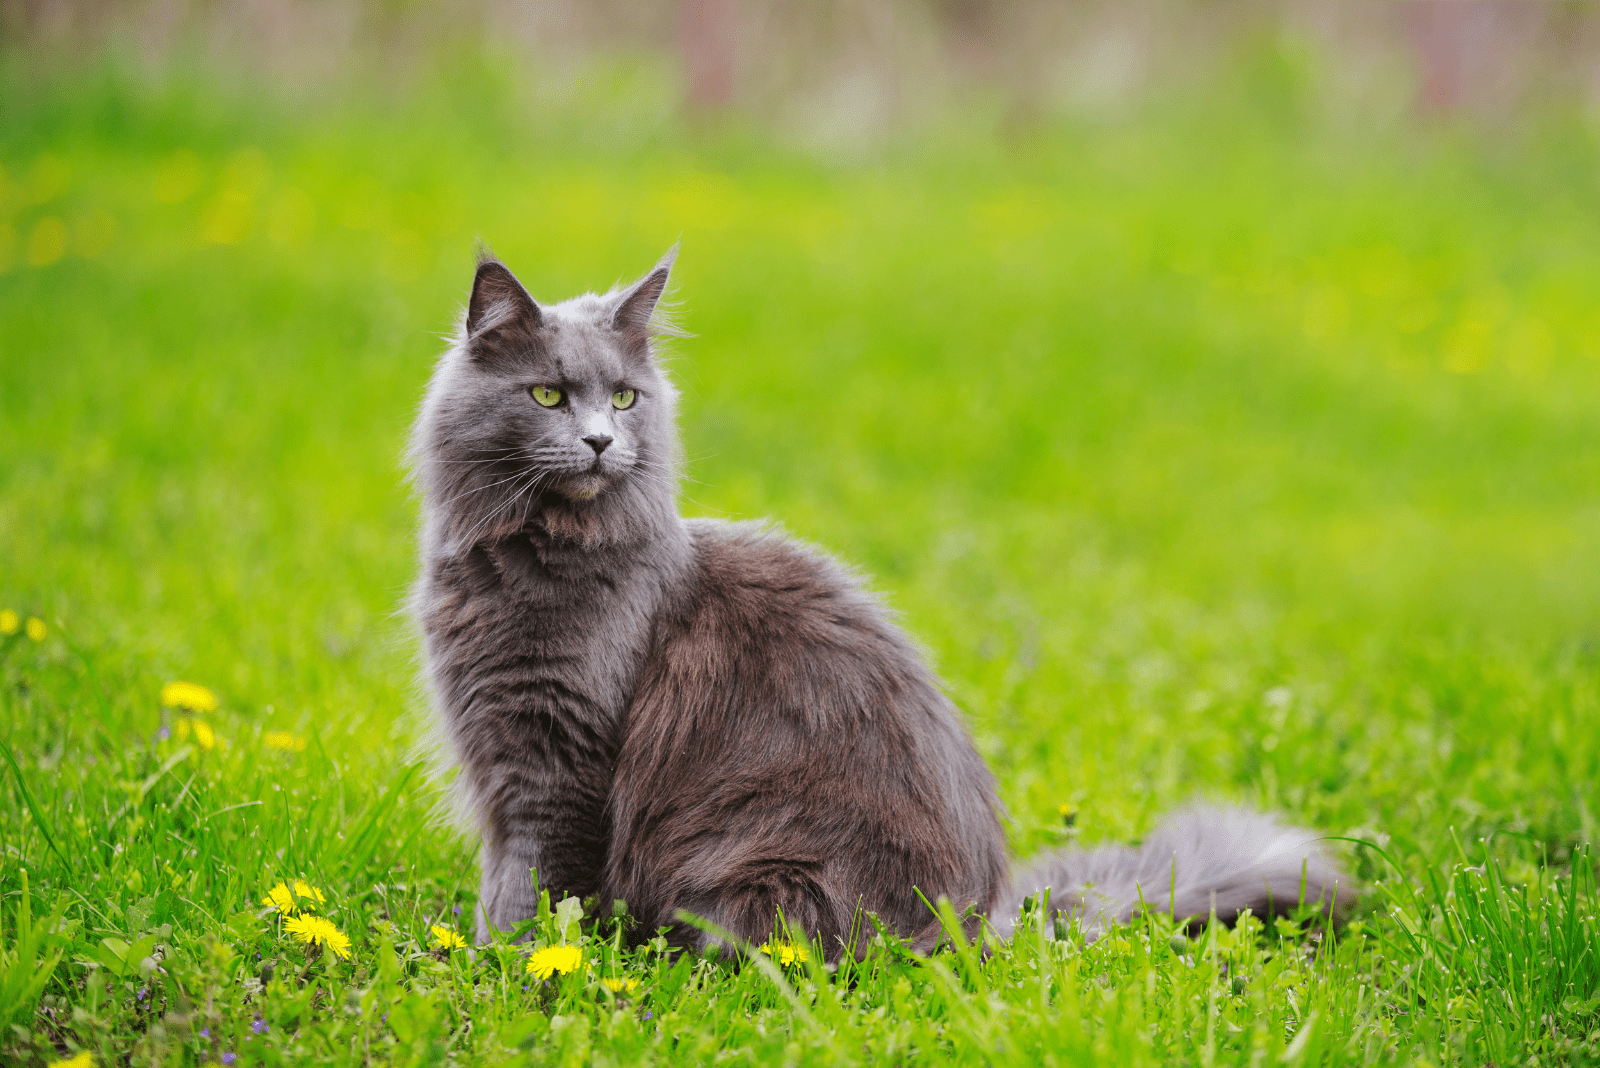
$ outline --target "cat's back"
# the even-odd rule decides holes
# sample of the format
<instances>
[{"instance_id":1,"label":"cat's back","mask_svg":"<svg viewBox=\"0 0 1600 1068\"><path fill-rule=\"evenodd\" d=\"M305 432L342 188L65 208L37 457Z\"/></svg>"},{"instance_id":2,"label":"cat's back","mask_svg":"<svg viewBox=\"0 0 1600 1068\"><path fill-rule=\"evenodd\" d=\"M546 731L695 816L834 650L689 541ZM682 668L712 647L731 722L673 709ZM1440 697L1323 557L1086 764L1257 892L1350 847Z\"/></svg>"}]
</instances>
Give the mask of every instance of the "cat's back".
<instances>
[{"instance_id":1,"label":"cat's back","mask_svg":"<svg viewBox=\"0 0 1600 1068\"><path fill-rule=\"evenodd\" d=\"M666 630L682 642L685 655L702 651L758 673L741 681L774 687L782 705L811 695L809 689L856 685L877 688L885 692L837 693L831 707L807 704L806 710L819 715L871 715L877 698L887 697L890 689L932 682L918 654L856 573L822 551L788 536L780 527L759 521L733 522L700 519L687 523L697 559L693 580ZM854 669L850 674L817 676L823 667Z\"/></svg>"},{"instance_id":2,"label":"cat's back","mask_svg":"<svg viewBox=\"0 0 1600 1068\"><path fill-rule=\"evenodd\" d=\"M769 932L774 908L817 931L843 931L858 903L911 933L924 911L914 891L987 906L1005 871L992 779L922 657L859 578L827 555L760 524L696 520L689 524L695 560L679 593L656 620L656 640L629 711L612 804L611 886L650 923L666 923L678 907L707 915L751 938Z\"/></svg>"}]
</instances>

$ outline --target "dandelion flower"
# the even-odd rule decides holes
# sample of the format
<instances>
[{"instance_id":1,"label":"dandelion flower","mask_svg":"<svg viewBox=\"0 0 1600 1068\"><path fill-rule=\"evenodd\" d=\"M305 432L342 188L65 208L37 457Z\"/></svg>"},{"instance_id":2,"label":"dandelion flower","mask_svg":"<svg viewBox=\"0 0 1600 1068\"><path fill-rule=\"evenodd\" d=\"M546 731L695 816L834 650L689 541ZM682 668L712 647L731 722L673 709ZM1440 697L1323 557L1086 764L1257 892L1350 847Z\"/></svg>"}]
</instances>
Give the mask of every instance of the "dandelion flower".
<instances>
[{"instance_id":1,"label":"dandelion flower","mask_svg":"<svg viewBox=\"0 0 1600 1068\"><path fill-rule=\"evenodd\" d=\"M810 959L809 949L802 945L781 942L775 945L766 942L758 947L759 951L774 958L781 964L785 966L798 962L804 963Z\"/></svg>"},{"instance_id":2,"label":"dandelion flower","mask_svg":"<svg viewBox=\"0 0 1600 1068\"><path fill-rule=\"evenodd\" d=\"M305 901L314 901L318 903L326 903L326 898L321 890L310 885L303 880L296 879L293 884L293 890L296 898ZM301 904L303 908L314 908L312 904Z\"/></svg>"},{"instance_id":3,"label":"dandelion flower","mask_svg":"<svg viewBox=\"0 0 1600 1068\"><path fill-rule=\"evenodd\" d=\"M208 751L215 747L218 741L217 737L213 729L209 724L202 720L185 716L178 719L175 728L175 736L179 742L185 741L193 734L198 745L203 749Z\"/></svg>"},{"instance_id":4,"label":"dandelion flower","mask_svg":"<svg viewBox=\"0 0 1600 1068\"><path fill-rule=\"evenodd\" d=\"M547 979L557 973L565 974L576 970L582 962L582 951L578 946L548 946L535 952L529 960L526 968L527 972L542 980Z\"/></svg>"},{"instance_id":5,"label":"dandelion flower","mask_svg":"<svg viewBox=\"0 0 1600 1068\"><path fill-rule=\"evenodd\" d=\"M447 951L466 947L467 943L461 935L446 927L439 925L431 925L430 930L434 937L433 947Z\"/></svg>"},{"instance_id":6,"label":"dandelion flower","mask_svg":"<svg viewBox=\"0 0 1600 1068\"><path fill-rule=\"evenodd\" d=\"M216 734L209 724L202 720L196 718L192 723L192 728L197 742L201 748L208 751L214 748L217 742Z\"/></svg>"},{"instance_id":7,"label":"dandelion flower","mask_svg":"<svg viewBox=\"0 0 1600 1068\"><path fill-rule=\"evenodd\" d=\"M263 743L269 748L293 752L303 751L306 747L306 742L304 738L288 732L278 731L274 731L263 734Z\"/></svg>"},{"instance_id":8,"label":"dandelion flower","mask_svg":"<svg viewBox=\"0 0 1600 1068\"><path fill-rule=\"evenodd\" d=\"M348 959L350 955L350 939L345 935L330 921L324 918L312 915L301 915L289 919L285 925L286 931L301 942L310 945L314 944L326 946L341 959Z\"/></svg>"},{"instance_id":9,"label":"dandelion flower","mask_svg":"<svg viewBox=\"0 0 1600 1068\"><path fill-rule=\"evenodd\" d=\"M45 623L37 617L28 617L25 626L26 634L33 641L42 641L46 635L47 631Z\"/></svg>"},{"instance_id":10,"label":"dandelion flower","mask_svg":"<svg viewBox=\"0 0 1600 1068\"><path fill-rule=\"evenodd\" d=\"M606 978L601 980L602 985L615 994L632 993L639 985L639 980L634 978Z\"/></svg>"},{"instance_id":11,"label":"dandelion flower","mask_svg":"<svg viewBox=\"0 0 1600 1068\"><path fill-rule=\"evenodd\" d=\"M261 903L265 906L276 908L279 912L289 915L294 915L298 910L292 893L284 882L280 882L267 892Z\"/></svg>"},{"instance_id":12,"label":"dandelion flower","mask_svg":"<svg viewBox=\"0 0 1600 1068\"><path fill-rule=\"evenodd\" d=\"M55 1060L50 1063L49 1068L91 1068L92 1058L90 1051L85 1050L70 1058Z\"/></svg>"},{"instance_id":13,"label":"dandelion flower","mask_svg":"<svg viewBox=\"0 0 1600 1068\"><path fill-rule=\"evenodd\" d=\"M13 609L0 609L0 635L8 636L17 633L20 626L20 620L18 615Z\"/></svg>"},{"instance_id":14,"label":"dandelion flower","mask_svg":"<svg viewBox=\"0 0 1600 1068\"><path fill-rule=\"evenodd\" d=\"M196 712L204 712L215 711L218 706L217 698L211 690L197 684L181 681L173 681L166 684L161 691L161 704L165 707L174 707Z\"/></svg>"},{"instance_id":15,"label":"dandelion flower","mask_svg":"<svg viewBox=\"0 0 1600 1068\"><path fill-rule=\"evenodd\" d=\"M302 880L296 878L291 885L281 881L268 891L261 903L265 906L275 908L286 915L294 915L303 910L314 911L317 904L326 902L326 897L320 889L314 887Z\"/></svg>"}]
</instances>

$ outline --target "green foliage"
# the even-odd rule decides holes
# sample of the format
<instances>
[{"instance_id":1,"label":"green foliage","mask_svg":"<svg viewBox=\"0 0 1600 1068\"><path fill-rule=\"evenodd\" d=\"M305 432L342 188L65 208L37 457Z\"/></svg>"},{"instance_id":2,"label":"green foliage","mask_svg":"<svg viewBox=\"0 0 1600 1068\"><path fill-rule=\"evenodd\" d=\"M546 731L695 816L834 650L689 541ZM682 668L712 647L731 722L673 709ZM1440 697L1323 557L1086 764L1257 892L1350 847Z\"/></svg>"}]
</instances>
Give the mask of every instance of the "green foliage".
<instances>
[{"instance_id":1,"label":"green foliage","mask_svg":"<svg viewBox=\"0 0 1600 1068\"><path fill-rule=\"evenodd\" d=\"M20 890L9 938L0 943L0 1028L6 1028L29 1018L40 995L52 978L62 955L62 940L58 928L65 908L64 904L51 914L37 921L33 920L27 871L20 871Z\"/></svg>"},{"instance_id":2,"label":"green foliage","mask_svg":"<svg viewBox=\"0 0 1600 1068\"><path fill-rule=\"evenodd\" d=\"M1597 1061L1595 831L1600 779L1596 631L1600 560L1592 422L1600 385L1600 227L1589 203L1596 149L1582 130L1506 145L1443 137L1373 144L1316 123L1293 55L1263 52L1223 96L1109 127L1038 130L992 145L961 128L851 164L795 157L754 140L662 126L654 98L594 86L532 123L492 67L430 79L388 101L295 107L203 77L151 80L108 63L66 76L0 63L0 606L20 613L0 642L0 1062L37 1066L85 1050L96 1064L775 1063L1494 1064ZM682 235L677 277L692 338L677 345L692 513L772 517L864 568L937 662L999 777L1015 851L1132 839L1197 794L1276 808L1345 839L1366 903L1339 935L1299 918L1185 939L1154 915L1092 943L1031 913L1012 942L979 949L947 915L954 948L924 960L886 934L835 968L776 934L769 953L681 956L607 905L546 904L524 943L450 950L440 933L471 934L474 848L444 825L419 752L411 642L397 616L413 566L412 510L397 457L432 361L469 284L472 236L483 236L542 299L634 278ZM217 691L216 711L162 708L162 686L183 678ZM534 953L577 949L580 966L529 975ZM311 915L350 941L300 940Z\"/></svg>"},{"instance_id":3,"label":"green foliage","mask_svg":"<svg viewBox=\"0 0 1600 1068\"><path fill-rule=\"evenodd\" d=\"M1573 858L1565 875L1541 867L1530 884L1508 884L1501 864L1487 850L1477 866L1463 861L1444 874L1429 870L1426 888L1402 880L1379 884L1392 909L1393 928L1381 933L1386 951L1412 964L1406 978L1418 1005L1440 1006L1447 1016L1478 1032L1485 1052L1494 1061L1514 1061L1522 1051L1545 1040L1560 1054L1593 1056L1589 1033L1600 1025L1600 923L1595 864L1586 845Z\"/></svg>"}]
</instances>

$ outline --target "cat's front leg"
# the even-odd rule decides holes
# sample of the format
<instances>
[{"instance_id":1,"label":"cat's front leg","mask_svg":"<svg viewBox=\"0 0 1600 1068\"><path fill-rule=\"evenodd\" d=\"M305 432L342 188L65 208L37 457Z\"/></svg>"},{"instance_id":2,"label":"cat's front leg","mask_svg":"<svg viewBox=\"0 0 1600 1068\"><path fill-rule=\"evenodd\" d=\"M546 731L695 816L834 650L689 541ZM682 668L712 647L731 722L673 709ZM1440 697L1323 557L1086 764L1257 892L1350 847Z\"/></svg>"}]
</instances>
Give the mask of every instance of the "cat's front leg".
<instances>
[{"instance_id":1,"label":"cat's front leg","mask_svg":"<svg viewBox=\"0 0 1600 1068\"><path fill-rule=\"evenodd\" d=\"M495 931L509 932L522 920L536 915L538 890L534 880L539 861L538 842L526 836L500 842L486 840L480 853L481 874L477 921L477 941L481 944L489 942Z\"/></svg>"},{"instance_id":2,"label":"cat's front leg","mask_svg":"<svg viewBox=\"0 0 1600 1068\"><path fill-rule=\"evenodd\" d=\"M495 931L508 932L536 914L540 891L548 891L553 902L567 896L587 897L597 893L607 838L603 817L611 781L611 750L605 747L572 744L577 731L572 720L550 718L536 736L547 742L562 738L566 744L516 747L479 778L479 798L484 824L478 929L479 941L487 941Z\"/></svg>"}]
</instances>

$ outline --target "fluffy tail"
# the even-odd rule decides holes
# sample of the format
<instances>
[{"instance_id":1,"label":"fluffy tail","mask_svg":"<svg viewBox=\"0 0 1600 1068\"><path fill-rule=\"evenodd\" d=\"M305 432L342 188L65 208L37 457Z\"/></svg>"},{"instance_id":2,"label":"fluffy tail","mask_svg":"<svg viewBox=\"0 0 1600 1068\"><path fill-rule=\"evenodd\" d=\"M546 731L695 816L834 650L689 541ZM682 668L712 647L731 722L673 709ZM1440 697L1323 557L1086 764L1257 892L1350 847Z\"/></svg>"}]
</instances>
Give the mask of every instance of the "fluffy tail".
<instances>
[{"instance_id":1,"label":"fluffy tail","mask_svg":"<svg viewBox=\"0 0 1600 1068\"><path fill-rule=\"evenodd\" d=\"M1051 911L1079 917L1086 933L1094 939L1111 923L1125 921L1142 906L1202 925L1214 910L1219 919L1230 924L1247 907L1257 916L1293 911L1301 902L1320 906L1325 914L1337 920L1354 898L1352 883L1319 844L1317 833L1285 825L1275 817L1232 808L1196 807L1169 816L1138 848L1110 846L1088 851L1063 851L1044 855L1016 873L1009 889L989 917L1001 937L1011 935L1024 899L1049 887Z\"/></svg>"}]
</instances>

